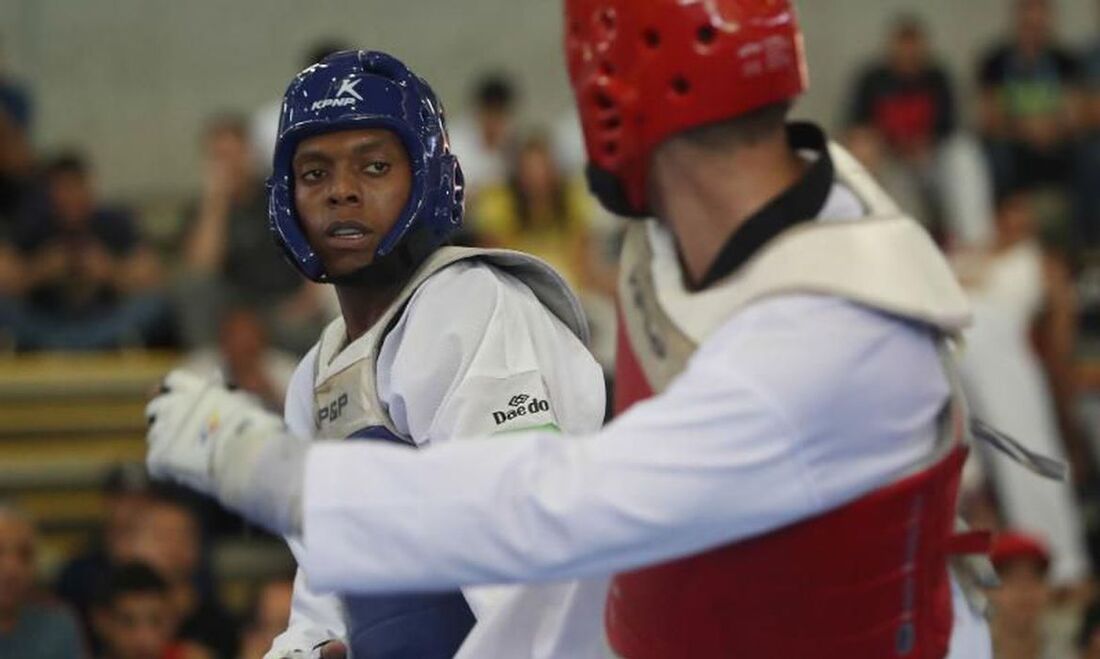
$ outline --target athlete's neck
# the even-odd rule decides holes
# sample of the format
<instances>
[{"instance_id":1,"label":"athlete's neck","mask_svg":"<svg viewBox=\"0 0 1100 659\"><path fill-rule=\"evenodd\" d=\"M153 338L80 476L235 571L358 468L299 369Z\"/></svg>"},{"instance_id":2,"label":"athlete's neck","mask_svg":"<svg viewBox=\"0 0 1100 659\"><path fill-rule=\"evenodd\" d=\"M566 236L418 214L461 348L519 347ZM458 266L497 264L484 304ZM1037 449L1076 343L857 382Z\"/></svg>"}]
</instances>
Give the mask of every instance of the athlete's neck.
<instances>
[{"instance_id":1,"label":"athlete's neck","mask_svg":"<svg viewBox=\"0 0 1100 659\"><path fill-rule=\"evenodd\" d=\"M675 236L688 283L694 287L703 279L727 241L752 215L798 181L807 165L790 147L784 130L756 142L721 151L701 146L684 139L671 139L656 149L650 173L650 197L655 214L669 227Z\"/></svg>"},{"instance_id":2,"label":"athlete's neck","mask_svg":"<svg viewBox=\"0 0 1100 659\"><path fill-rule=\"evenodd\" d=\"M354 341L371 329L386 312L396 299L407 281L399 281L380 285L346 284L337 284L335 287L346 330L348 342Z\"/></svg>"}]
</instances>

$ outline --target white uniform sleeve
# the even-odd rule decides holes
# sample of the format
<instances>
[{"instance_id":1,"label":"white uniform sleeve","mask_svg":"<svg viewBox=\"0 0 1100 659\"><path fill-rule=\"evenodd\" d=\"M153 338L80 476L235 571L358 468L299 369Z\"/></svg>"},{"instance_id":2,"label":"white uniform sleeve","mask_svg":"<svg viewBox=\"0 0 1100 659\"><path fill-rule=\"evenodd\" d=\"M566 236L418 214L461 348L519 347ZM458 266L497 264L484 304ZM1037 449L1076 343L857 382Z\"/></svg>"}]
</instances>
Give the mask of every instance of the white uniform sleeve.
<instances>
[{"instance_id":1,"label":"white uniform sleeve","mask_svg":"<svg viewBox=\"0 0 1100 659\"><path fill-rule=\"evenodd\" d=\"M346 634L341 604L335 595L317 592L310 588L303 570L299 568L295 577L291 611L287 629L274 639L271 650L265 655L265 659L281 659L295 650L308 650L327 640L344 638ZM298 365L291 378L284 407L284 416L291 435L306 440L311 439L313 426L312 416L313 412L312 399L314 364L317 357L316 345ZM285 539L300 566L304 558L304 549L300 538L287 535Z\"/></svg>"},{"instance_id":2,"label":"white uniform sleeve","mask_svg":"<svg viewBox=\"0 0 1100 659\"><path fill-rule=\"evenodd\" d=\"M750 318L729 324L698 351L681 377L661 396L636 406L600 433L574 439L535 431L504 442L491 438L456 442L414 453L391 447L324 443L315 444L307 457L304 503L305 569L315 585L359 592L434 589L489 582L553 580L610 573L687 554L759 534L840 505L890 481L930 452L935 438L935 420L948 392L932 341L921 331L848 305L810 302L805 309L786 303L755 327Z\"/></svg>"},{"instance_id":3,"label":"white uniform sleeve","mask_svg":"<svg viewBox=\"0 0 1100 659\"><path fill-rule=\"evenodd\" d=\"M549 426L571 432L595 431L602 422L605 396L601 369L579 339L543 305L525 284L507 274L480 262L460 262L437 273L420 288L382 345L377 366L379 394L397 428L419 444L438 444L457 437L476 437Z\"/></svg>"}]
</instances>

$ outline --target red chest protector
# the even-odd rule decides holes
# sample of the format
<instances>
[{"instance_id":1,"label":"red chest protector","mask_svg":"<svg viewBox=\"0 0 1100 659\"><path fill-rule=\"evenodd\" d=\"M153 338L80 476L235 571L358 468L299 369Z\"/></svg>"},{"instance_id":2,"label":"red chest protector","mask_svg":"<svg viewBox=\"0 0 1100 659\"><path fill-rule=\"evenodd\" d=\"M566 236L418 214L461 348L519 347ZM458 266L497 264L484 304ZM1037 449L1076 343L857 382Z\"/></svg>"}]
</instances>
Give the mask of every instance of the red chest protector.
<instances>
[{"instance_id":1,"label":"red chest protector","mask_svg":"<svg viewBox=\"0 0 1100 659\"><path fill-rule=\"evenodd\" d=\"M836 510L760 536L691 557L615 576L604 615L610 642L616 654L629 659L707 658L822 659L882 658L939 659L947 654L953 618L948 556L981 549L980 536L955 536L956 497L965 453L962 410L951 404L941 420L941 442L936 455L913 473ZM784 245L766 248L774 256L756 257L727 289L736 291L724 297L710 293L684 304L661 297L660 246L653 225L638 227L627 237L622 265L616 387L616 412L661 391L675 377L715 323L760 297L791 292L826 292L921 321L950 333L966 324L966 300L930 240L907 222L896 217L868 221L868 231L845 222L850 227L793 229L802 236L776 239ZM812 273L790 272L798 250L814 255L831 254L832 263L815 260ZM910 265L875 256L885 253L915 255Z\"/></svg>"},{"instance_id":2,"label":"red chest protector","mask_svg":"<svg viewBox=\"0 0 1100 659\"><path fill-rule=\"evenodd\" d=\"M618 655L631 659L707 658L716 657L780 659L810 657L817 659L886 658L938 659L946 655L953 619L947 561L950 553L968 549L954 534L955 502L966 448L958 445L933 466L832 512L753 539L688 558L616 576L606 608L606 623L611 645ZM648 387L628 343L620 336L617 381L625 384L615 402L619 411L647 395Z\"/></svg>"}]
</instances>

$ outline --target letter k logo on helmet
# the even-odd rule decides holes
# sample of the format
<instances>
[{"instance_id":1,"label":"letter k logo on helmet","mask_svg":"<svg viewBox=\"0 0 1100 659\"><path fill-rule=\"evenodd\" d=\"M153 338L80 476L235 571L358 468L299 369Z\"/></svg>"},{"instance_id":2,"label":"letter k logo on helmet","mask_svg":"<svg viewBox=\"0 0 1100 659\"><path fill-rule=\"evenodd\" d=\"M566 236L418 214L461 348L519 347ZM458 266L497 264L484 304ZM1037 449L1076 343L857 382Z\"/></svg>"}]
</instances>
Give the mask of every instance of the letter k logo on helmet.
<instances>
[{"instance_id":1,"label":"letter k logo on helmet","mask_svg":"<svg viewBox=\"0 0 1100 659\"><path fill-rule=\"evenodd\" d=\"M358 100L362 101L363 99L355 88L361 81L361 79L358 78L354 79L346 79L342 81L336 95L337 98L344 96L346 94L352 96Z\"/></svg>"}]
</instances>

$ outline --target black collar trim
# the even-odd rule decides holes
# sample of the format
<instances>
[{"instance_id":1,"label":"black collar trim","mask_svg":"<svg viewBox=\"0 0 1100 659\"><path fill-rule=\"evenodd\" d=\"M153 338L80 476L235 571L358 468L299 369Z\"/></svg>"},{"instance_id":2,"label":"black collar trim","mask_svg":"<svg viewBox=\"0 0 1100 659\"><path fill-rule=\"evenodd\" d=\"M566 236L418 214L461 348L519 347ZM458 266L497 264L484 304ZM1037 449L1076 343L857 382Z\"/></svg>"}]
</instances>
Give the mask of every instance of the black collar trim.
<instances>
[{"instance_id":1,"label":"black collar trim","mask_svg":"<svg viewBox=\"0 0 1100 659\"><path fill-rule=\"evenodd\" d=\"M768 242L789 228L817 218L826 204L834 184L834 166L829 154L827 138L821 129L811 123L792 123L787 126L788 141L792 149L799 151L807 150L814 151L817 157L798 182L770 201L741 225L728 239L697 288L704 289L736 271Z\"/></svg>"}]
</instances>

